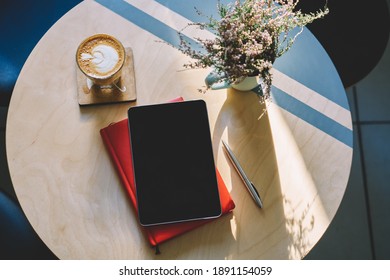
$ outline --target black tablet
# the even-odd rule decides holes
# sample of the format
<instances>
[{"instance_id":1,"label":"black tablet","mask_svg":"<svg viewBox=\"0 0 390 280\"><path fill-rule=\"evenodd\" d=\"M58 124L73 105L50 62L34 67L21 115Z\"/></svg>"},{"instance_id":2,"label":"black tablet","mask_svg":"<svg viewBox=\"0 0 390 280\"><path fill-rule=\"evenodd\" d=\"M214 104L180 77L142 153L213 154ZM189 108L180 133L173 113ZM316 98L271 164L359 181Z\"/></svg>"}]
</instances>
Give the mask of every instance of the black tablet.
<instances>
[{"instance_id":1,"label":"black tablet","mask_svg":"<svg viewBox=\"0 0 390 280\"><path fill-rule=\"evenodd\" d=\"M221 207L209 125L206 103L202 100L190 101L131 107L128 112L130 139L139 217L140 223L145 226L180 222L193 220L215 218L221 215Z\"/></svg>"}]
</instances>

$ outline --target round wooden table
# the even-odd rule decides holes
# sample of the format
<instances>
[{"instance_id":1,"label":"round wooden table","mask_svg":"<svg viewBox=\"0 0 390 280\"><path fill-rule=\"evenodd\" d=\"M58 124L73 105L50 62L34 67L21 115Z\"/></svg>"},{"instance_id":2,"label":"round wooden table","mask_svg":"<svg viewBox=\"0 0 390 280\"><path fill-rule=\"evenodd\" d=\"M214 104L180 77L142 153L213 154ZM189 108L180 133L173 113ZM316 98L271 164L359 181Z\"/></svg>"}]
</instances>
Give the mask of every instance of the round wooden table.
<instances>
[{"instance_id":1,"label":"round wooden table","mask_svg":"<svg viewBox=\"0 0 390 280\"><path fill-rule=\"evenodd\" d=\"M6 141L9 168L16 193L23 209L33 227L50 249L61 259L301 259L313 248L330 224L341 202L349 176L353 151L351 114L342 84L332 63L320 45L308 30L301 35L292 50L275 62L273 96L266 115L258 119L264 109L253 92L241 92L230 89L217 90L202 94L196 90L203 85L209 70L183 70L182 65L189 59L176 49L161 41L177 42L176 30L180 30L188 22L200 19L193 7L206 11L215 12L215 2L195 0L191 2L176 0L138 1L120 1L99 0L82 2L57 22L38 43L23 67L12 96L7 120ZM216 164L236 205L233 212L201 227L160 245L161 254L156 256L143 235L127 195L122 186L99 134L101 128L125 118L128 108L137 104L164 102L179 96L187 100L204 99L208 107ZM78 105L75 53L77 46L85 37L97 33L109 33L133 50L137 97L137 102L84 107ZM228 142L250 178L258 188L264 204L263 210L256 206L222 149L221 139ZM188 36L198 37L195 30L189 30Z\"/></svg>"}]
</instances>

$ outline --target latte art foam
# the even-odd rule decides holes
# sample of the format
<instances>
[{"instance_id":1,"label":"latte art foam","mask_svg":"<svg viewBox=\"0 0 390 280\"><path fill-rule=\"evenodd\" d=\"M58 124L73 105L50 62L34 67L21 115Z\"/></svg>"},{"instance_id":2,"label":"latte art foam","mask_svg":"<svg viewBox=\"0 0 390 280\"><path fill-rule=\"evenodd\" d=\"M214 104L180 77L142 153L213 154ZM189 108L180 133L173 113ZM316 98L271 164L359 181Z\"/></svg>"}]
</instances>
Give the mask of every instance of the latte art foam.
<instances>
[{"instance_id":1,"label":"latte art foam","mask_svg":"<svg viewBox=\"0 0 390 280\"><path fill-rule=\"evenodd\" d=\"M98 34L88 38L80 44L76 56L79 67L88 77L98 79L107 79L119 72L123 66L125 53L123 47L120 42L111 36L106 34Z\"/></svg>"},{"instance_id":2,"label":"latte art foam","mask_svg":"<svg viewBox=\"0 0 390 280\"><path fill-rule=\"evenodd\" d=\"M89 60L91 63L91 67L92 67L98 72L105 74L113 70L119 60L119 57L118 53L113 47L105 45L99 45L92 49L92 53L82 53L81 55L81 59L84 60Z\"/></svg>"}]
</instances>

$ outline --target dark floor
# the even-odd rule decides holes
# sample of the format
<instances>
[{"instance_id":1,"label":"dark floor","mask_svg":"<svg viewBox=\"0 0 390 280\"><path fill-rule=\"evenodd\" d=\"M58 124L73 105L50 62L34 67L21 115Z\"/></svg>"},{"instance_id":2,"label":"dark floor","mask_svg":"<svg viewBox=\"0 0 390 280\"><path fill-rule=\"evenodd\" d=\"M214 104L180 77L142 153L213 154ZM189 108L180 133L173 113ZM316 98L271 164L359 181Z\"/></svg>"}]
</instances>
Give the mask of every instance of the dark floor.
<instances>
[{"instance_id":1,"label":"dark floor","mask_svg":"<svg viewBox=\"0 0 390 280\"><path fill-rule=\"evenodd\" d=\"M378 65L368 76L351 88L347 89L347 95L349 99L354 123L354 154L351 174L346 193L338 212L324 236L309 254L306 259L390 259L390 182L389 178L390 170L390 44ZM7 107L0 107L0 187L10 194L14 195L7 168L7 162L5 152L5 127L7 111Z\"/></svg>"},{"instance_id":2,"label":"dark floor","mask_svg":"<svg viewBox=\"0 0 390 280\"><path fill-rule=\"evenodd\" d=\"M8 171L8 170L5 147L5 132L6 118L8 109L9 108L0 106L0 180L1 184L0 185L0 189L4 190L9 194L15 197L11 181Z\"/></svg>"}]
</instances>

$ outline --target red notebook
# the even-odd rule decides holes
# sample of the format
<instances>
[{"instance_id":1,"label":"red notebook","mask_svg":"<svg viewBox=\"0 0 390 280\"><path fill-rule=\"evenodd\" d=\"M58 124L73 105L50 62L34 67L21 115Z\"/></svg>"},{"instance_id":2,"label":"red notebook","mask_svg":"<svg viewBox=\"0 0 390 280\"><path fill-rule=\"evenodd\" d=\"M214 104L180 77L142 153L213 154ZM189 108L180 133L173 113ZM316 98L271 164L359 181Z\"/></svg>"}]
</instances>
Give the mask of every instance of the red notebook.
<instances>
[{"instance_id":1,"label":"red notebook","mask_svg":"<svg viewBox=\"0 0 390 280\"><path fill-rule=\"evenodd\" d=\"M100 130L103 141L107 150L116 169L122 183L127 192L137 214L137 205L136 192L134 184L133 168L132 164L130 142L128 124L128 120L126 119L110 125ZM201 220L171 224L151 226L146 227L140 226L144 231L151 245L156 246L174 237L182 234L213 220ZM222 215L230 212L234 209L235 205L218 170L216 170L219 191L222 210ZM180 98L172 101L182 101L182 99Z\"/></svg>"}]
</instances>

